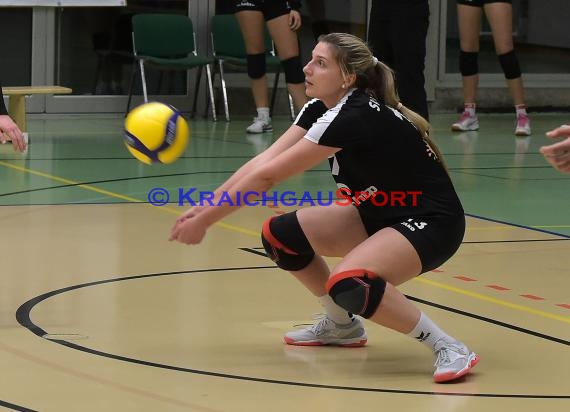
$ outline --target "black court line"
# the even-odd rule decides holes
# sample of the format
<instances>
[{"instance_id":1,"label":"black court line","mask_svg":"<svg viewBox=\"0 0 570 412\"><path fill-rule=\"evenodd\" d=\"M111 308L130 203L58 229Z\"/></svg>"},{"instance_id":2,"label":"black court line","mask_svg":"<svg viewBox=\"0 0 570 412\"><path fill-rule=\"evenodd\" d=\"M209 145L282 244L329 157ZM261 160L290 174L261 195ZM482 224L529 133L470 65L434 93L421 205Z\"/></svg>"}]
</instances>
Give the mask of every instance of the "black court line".
<instances>
[{"instance_id":1,"label":"black court line","mask_svg":"<svg viewBox=\"0 0 570 412\"><path fill-rule=\"evenodd\" d=\"M504 221L488 217L485 217L469 213L465 213L465 217L466 216L478 219L506 225L520 228L528 230L535 231L552 235L558 236L564 238L570 239L570 235L561 234L559 233L544 229L537 228L519 224Z\"/></svg>"},{"instance_id":2,"label":"black court line","mask_svg":"<svg viewBox=\"0 0 570 412\"><path fill-rule=\"evenodd\" d=\"M157 175L135 176L100 180L88 181L60 185L48 186L12 192L0 193L0 197L23 194L40 191L65 188L74 187L82 185L91 185L105 183L112 183L124 181L151 179L156 179L172 177L187 176L205 174L231 174L235 173L235 170L231 170L227 171L203 171L185 172L165 174ZM328 170L322 170L313 169L305 172L331 172Z\"/></svg>"},{"instance_id":3,"label":"black court line","mask_svg":"<svg viewBox=\"0 0 570 412\"><path fill-rule=\"evenodd\" d=\"M448 170L454 170L452 171L459 170L509 170L532 169L547 169L549 170L553 168L549 165L541 166L534 166L527 165L523 166L491 166L469 167L448 167Z\"/></svg>"},{"instance_id":4,"label":"black court line","mask_svg":"<svg viewBox=\"0 0 570 412\"><path fill-rule=\"evenodd\" d=\"M491 175L480 173L471 172L467 172L463 170L454 170L451 172L464 175L475 176L479 177L499 180L508 181L515 181L513 180L519 181L524 179L518 178L514 178L506 176L501 176ZM550 179L543 179L546 180L564 180L559 178L554 177Z\"/></svg>"},{"instance_id":5,"label":"black court line","mask_svg":"<svg viewBox=\"0 0 570 412\"><path fill-rule=\"evenodd\" d=\"M125 160L134 161L138 162L138 160L132 156L118 156L114 157L48 157L41 158L37 157L23 158L27 161L55 161L53 160L62 161L87 161L91 160L95 161L104 160ZM237 156L233 155L229 156L186 156L182 155L178 159L194 160L203 159L251 159L253 156ZM21 158L17 158L4 158L1 160L8 161L19 161L24 160Z\"/></svg>"},{"instance_id":6,"label":"black court line","mask_svg":"<svg viewBox=\"0 0 570 412\"><path fill-rule=\"evenodd\" d=\"M263 383L324 389L369 392L417 395L431 395L497 398L552 399L570 399L570 395L509 394L495 393L475 393L424 391L346 386L329 385L261 378L249 376L229 374L188 368L142 360L100 351L63 340L48 339L49 341L77 350L95 355L126 362L169 370L230 379ZM16 312L16 318L19 324L26 328L39 337L43 338L48 333L40 327L32 322L30 318L30 313L34 306L47 299L74 290L109 283L154 277L243 270L258 270L277 269L277 266L255 266L251 267L240 267L199 269L187 271L165 272L131 276L84 283L48 292L31 299L20 306ZM438 308L447 310L447 307L426 301L420 301ZM545 335L535 334L544 339L556 341ZM467 312L458 311L454 313L470 316ZM568 341L559 340L559 343L570 345ZM476 319L483 320L488 319L474 315Z\"/></svg>"},{"instance_id":7,"label":"black court line","mask_svg":"<svg viewBox=\"0 0 570 412\"><path fill-rule=\"evenodd\" d=\"M515 152L491 152L471 153L467 154L465 153L459 152L457 153L444 153L443 156L444 158L450 156L467 156L471 157L486 156L496 156L494 155L500 156L507 155L512 156L516 154ZM523 154L526 156L532 156L534 155L542 157L543 155L539 152L528 152Z\"/></svg>"},{"instance_id":8,"label":"black court line","mask_svg":"<svg viewBox=\"0 0 570 412\"><path fill-rule=\"evenodd\" d=\"M480 241L465 241L461 243L463 244L488 244L511 243L522 243L545 242L553 242L566 241L570 240L570 238L564 238L560 239L530 239L518 240L514 240Z\"/></svg>"},{"instance_id":9,"label":"black court line","mask_svg":"<svg viewBox=\"0 0 570 412\"><path fill-rule=\"evenodd\" d=\"M563 181L568 182L570 179L562 175L558 174L559 175L554 174L552 177L536 178L516 177L505 176L491 175L480 173L472 172L468 172L468 170L479 170L475 168L449 168L448 170L451 172L466 175L508 181L522 181L526 182L543 181ZM500 168L483 168L480 170L494 170ZM513 168L521 170L526 168L520 167L522 168ZM551 169L552 168L544 167L547 169Z\"/></svg>"},{"instance_id":10,"label":"black court line","mask_svg":"<svg viewBox=\"0 0 570 412\"><path fill-rule=\"evenodd\" d=\"M6 157L2 160L9 161L20 161L24 160L29 161L50 161L54 160L63 161L104 160L126 160L139 161L132 156L114 156L110 157L102 156L100 157L26 157ZM237 156L238 155L208 156L203 156L183 155L178 158L190 160L195 159L250 159L254 156L249 155ZM486 156L513 156L515 152L499 152L495 153L470 153L469 157ZM552 167L548 165L539 165L535 166L499 166L496 168L507 168L511 169L526 168L540 168L549 169ZM465 153L445 153L443 157L458 156L465 156ZM542 157L542 153L525 153L525 157L535 155ZM227 142L244 144L244 142L238 141L229 141ZM478 167L468 167L464 169L478 169ZM249 147L252 144L246 143ZM205 140L210 140L207 138L202 138ZM460 169L458 168L449 168L452 169ZM221 142L225 140L217 140Z\"/></svg>"},{"instance_id":11,"label":"black court line","mask_svg":"<svg viewBox=\"0 0 570 412\"><path fill-rule=\"evenodd\" d=\"M125 181L149 179L170 177L185 176L205 174L230 174L235 172L233 171L206 171L186 172L158 175L153 175L117 178L101 180L81 182L67 184L61 185L49 186L12 192L0 193L0 197L22 194L41 191L73 187L84 185L91 185L105 183L111 183Z\"/></svg>"},{"instance_id":12,"label":"black court line","mask_svg":"<svg viewBox=\"0 0 570 412\"><path fill-rule=\"evenodd\" d=\"M26 412L38 412L35 410L31 409L18 405L13 404L5 401L0 400L0 406L4 407L5 408L17 411Z\"/></svg>"},{"instance_id":13,"label":"black court line","mask_svg":"<svg viewBox=\"0 0 570 412\"><path fill-rule=\"evenodd\" d=\"M267 254L263 251L264 249L263 247L253 248L249 248L243 247L238 249L240 249L240 250L254 254L267 258L268 258Z\"/></svg>"}]
</instances>

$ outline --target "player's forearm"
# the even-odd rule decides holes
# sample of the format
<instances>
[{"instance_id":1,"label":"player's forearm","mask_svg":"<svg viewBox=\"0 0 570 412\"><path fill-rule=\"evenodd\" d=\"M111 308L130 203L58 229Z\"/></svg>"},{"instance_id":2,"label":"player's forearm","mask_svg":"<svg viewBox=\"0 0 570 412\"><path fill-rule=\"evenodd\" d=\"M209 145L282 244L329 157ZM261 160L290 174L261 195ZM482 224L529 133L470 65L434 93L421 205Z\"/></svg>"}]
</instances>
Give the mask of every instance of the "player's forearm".
<instances>
[{"instance_id":1,"label":"player's forearm","mask_svg":"<svg viewBox=\"0 0 570 412\"><path fill-rule=\"evenodd\" d=\"M245 176L233 184L231 188L216 195L214 200L212 200L211 205L204 207L199 215L199 217L205 224L209 226L219 221L225 217L236 211L251 201L242 197L249 193L262 193L266 192L278 183L268 176L264 176L258 173L254 172Z\"/></svg>"}]
</instances>

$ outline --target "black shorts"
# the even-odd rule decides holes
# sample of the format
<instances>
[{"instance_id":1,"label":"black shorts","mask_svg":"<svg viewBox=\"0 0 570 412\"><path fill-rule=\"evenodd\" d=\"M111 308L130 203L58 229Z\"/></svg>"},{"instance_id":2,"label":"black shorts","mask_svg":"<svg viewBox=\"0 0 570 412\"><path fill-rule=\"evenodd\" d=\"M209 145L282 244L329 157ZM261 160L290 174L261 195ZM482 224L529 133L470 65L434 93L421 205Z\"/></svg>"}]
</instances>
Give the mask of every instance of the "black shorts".
<instances>
[{"instance_id":1,"label":"black shorts","mask_svg":"<svg viewBox=\"0 0 570 412\"><path fill-rule=\"evenodd\" d=\"M391 227L405 236L416 250L420 258L422 265L422 273L438 268L454 254L458 249L463 239L465 231L465 218L464 214L452 216L416 216L396 222L390 222L372 219L360 213L362 221L369 236L386 227Z\"/></svg>"},{"instance_id":2,"label":"black shorts","mask_svg":"<svg viewBox=\"0 0 570 412\"><path fill-rule=\"evenodd\" d=\"M236 3L235 12L237 13L241 11L258 11L263 13L265 21L267 21L290 13L291 9L287 1L285 0L237 0Z\"/></svg>"},{"instance_id":3,"label":"black shorts","mask_svg":"<svg viewBox=\"0 0 570 412\"><path fill-rule=\"evenodd\" d=\"M482 7L486 4L495 3L507 3L512 4L512 0L457 0L457 4L459 4L477 7Z\"/></svg>"}]
</instances>

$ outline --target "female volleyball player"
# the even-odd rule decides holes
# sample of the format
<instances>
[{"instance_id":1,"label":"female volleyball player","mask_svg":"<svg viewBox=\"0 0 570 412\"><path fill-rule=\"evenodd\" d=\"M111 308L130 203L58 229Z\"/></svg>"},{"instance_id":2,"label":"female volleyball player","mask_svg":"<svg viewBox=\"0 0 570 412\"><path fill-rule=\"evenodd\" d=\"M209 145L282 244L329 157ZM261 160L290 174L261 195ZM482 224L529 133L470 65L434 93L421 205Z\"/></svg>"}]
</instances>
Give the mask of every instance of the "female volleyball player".
<instances>
[{"instance_id":1,"label":"female volleyball player","mask_svg":"<svg viewBox=\"0 0 570 412\"><path fill-rule=\"evenodd\" d=\"M332 205L309 207L270 219L263 224L262 241L267 253L279 267L290 272L318 298L325 309L326 317L307 329L286 333L285 342L292 345L326 345L359 346L366 344L367 336L357 315L416 339L431 349L436 355L435 382L455 380L468 373L480 358L462 343L445 333L407 299L396 287L424 272L437 268L455 253L463 238L465 226L464 211L442 162L441 155L427 135L428 121L400 104L395 90L393 72L375 58L362 40L349 34L332 33L320 37L304 70L307 95L314 98L306 104L291 127L271 146L246 164L217 189L215 199L229 196L237 204L237 194L249 191L263 192L282 181L329 159L332 174L342 194L342 201ZM187 244L200 244L209 226L239 208L225 202L223 206L199 206L186 211L175 223L169 238ZM322 256L342 257L341 261L330 271ZM401 195L416 192L416 201ZM401 201L392 201L397 193Z\"/></svg>"}]
</instances>

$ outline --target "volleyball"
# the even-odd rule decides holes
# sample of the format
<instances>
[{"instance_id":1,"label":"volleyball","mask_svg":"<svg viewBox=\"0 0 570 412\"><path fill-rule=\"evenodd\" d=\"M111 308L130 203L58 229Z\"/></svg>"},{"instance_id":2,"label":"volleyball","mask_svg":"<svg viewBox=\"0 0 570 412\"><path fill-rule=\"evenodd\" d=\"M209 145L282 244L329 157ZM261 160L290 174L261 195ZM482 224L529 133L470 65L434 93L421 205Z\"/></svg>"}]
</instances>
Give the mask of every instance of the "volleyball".
<instances>
[{"instance_id":1,"label":"volleyball","mask_svg":"<svg viewBox=\"0 0 570 412\"><path fill-rule=\"evenodd\" d=\"M158 102L149 102L138 106L128 113L124 123L124 141L127 148L134 157L146 164L160 163L169 164L178 159L186 149L189 139L190 132L188 124L179 111L170 105Z\"/></svg>"}]
</instances>

